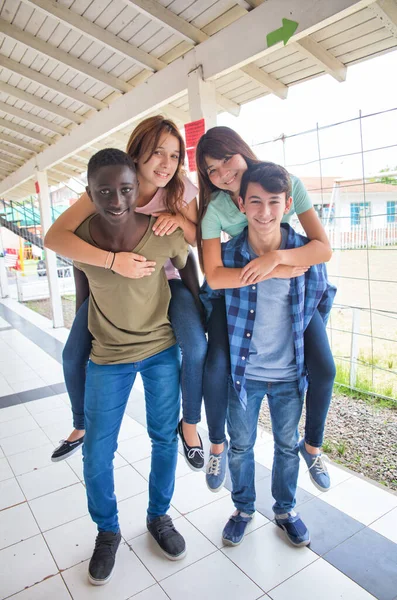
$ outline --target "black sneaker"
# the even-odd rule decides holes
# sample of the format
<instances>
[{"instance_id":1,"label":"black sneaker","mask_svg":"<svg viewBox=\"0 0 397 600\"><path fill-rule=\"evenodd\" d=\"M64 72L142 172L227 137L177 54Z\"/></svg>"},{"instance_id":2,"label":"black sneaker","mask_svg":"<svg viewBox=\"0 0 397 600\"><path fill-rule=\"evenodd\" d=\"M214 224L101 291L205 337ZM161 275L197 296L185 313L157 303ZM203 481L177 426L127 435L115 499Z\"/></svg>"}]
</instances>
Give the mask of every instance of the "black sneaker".
<instances>
[{"instance_id":1,"label":"black sneaker","mask_svg":"<svg viewBox=\"0 0 397 600\"><path fill-rule=\"evenodd\" d=\"M66 459L73 455L84 443L84 435L79 439L72 442L65 440L60 440L60 444L54 451L51 457L51 462L58 462L62 460Z\"/></svg>"},{"instance_id":2,"label":"black sneaker","mask_svg":"<svg viewBox=\"0 0 397 600\"><path fill-rule=\"evenodd\" d=\"M104 585L110 580L114 570L116 553L120 543L121 537L120 532L116 533L111 532L99 532L96 539L94 551L89 564L88 577L90 583L97 586Z\"/></svg>"},{"instance_id":3,"label":"black sneaker","mask_svg":"<svg viewBox=\"0 0 397 600\"><path fill-rule=\"evenodd\" d=\"M183 435L182 420L178 423L178 432L180 436L182 442L184 454L187 463L192 470L199 471L204 467L204 454L202 442L200 435L197 433L198 437L200 441L200 446L195 446L193 447L189 446L185 440Z\"/></svg>"},{"instance_id":4,"label":"black sneaker","mask_svg":"<svg viewBox=\"0 0 397 600\"><path fill-rule=\"evenodd\" d=\"M185 541L181 534L175 529L171 518L167 514L156 518L151 521L147 520L147 526L148 530L156 541L160 548L167 558L174 561L182 559L186 553L186 546Z\"/></svg>"}]
</instances>

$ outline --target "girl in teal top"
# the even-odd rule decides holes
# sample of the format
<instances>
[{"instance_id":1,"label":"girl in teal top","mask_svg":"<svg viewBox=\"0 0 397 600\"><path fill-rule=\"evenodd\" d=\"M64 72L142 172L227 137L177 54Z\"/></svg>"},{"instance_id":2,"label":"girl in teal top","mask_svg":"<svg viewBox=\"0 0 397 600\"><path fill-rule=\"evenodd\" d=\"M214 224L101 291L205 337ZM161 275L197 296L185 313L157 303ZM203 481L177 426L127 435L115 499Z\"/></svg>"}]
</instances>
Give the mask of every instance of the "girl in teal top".
<instances>
[{"instance_id":1,"label":"girl in teal top","mask_svg":"<svg viewBox=\"0 0 397 600\"><path fill-rule=\"evenodd\" d=\"M288 222L295 212L310 242L305 246L300 248L270 252L255 259L242 269L224 268L221 257L221 235L237 236L247 224L246 216L239 211L238 202L241 178L246 169L259 161L250 148L238 134L228 127L214 127L206 132L199 141L196 154L199 184L198 248L201 266L212 289L236 288L274 277L290 278L302 274L302 268L328 261L332 253L326 234L315 212L305 187L297 177L291 175L293 206L283 220ZM305 440L300 445L301 451L308 465L310 475L314 484L323 491L330 487L329 476L321 456L321 451L325 422L331 398L335 371L335 367L323 322L317 310L305 333L305 361L308 373L309 386L306 398L306 417ZM213 492L222 488L226 474L226 446L225 428L230 362L224 298L212 300L212 310L208 320L208 350L204 376L204 395L211 446L210 459L207 468L207 484Z\"/></svg>"}]
</instances>

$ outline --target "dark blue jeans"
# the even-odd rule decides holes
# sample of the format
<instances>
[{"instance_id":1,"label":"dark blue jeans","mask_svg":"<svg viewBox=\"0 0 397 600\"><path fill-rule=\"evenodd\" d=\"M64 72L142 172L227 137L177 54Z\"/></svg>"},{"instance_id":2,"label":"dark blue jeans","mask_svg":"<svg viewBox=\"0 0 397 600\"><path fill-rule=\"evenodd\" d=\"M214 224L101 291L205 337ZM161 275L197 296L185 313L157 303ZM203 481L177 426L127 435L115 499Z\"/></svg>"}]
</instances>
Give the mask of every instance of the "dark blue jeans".
<instances>
[{"instance_id":1,"label":"dark blue jeans","mask_svg":"<svg viewBox=\"0 0 397 600\"><path fill-rule=\"evenodd\" d=\"M224 297L211 299L212 309L207 323L208 343L208 348L203 379L203 389L206 414L210 441L214 444L222 444L225 440L225 426L228 401L228 379L230 372L230 358L225 303Z\"/></svg>"},{"instance_id":2,"label":"dark blue jeans","mask_svg":"<svg viewBox=\"0 0 397 600\"><path fill-rule=\"evenodd\" d=\"M246 380L247 406L245 411L233 387L229 382L229 402L227 420L230 444L228 456L232 485L232 499L235 506L240 511L251 514L255 511L255 471L254 448L257 432L259 413L263 398L267 396L270 411L274 441L274 459L272 471L272 495L275 500L273 507L274 514L284 514L290 512L296 504L296 491L299 468L298 435L298 425L302 410L303 399L298 387L297 381L269 383L264 381Z\"/></svg>"},{"instance_id":3,"label":"dark blue jeans","mask_svg":"<svg viewBox=\"0 0 397 600\"><path fill-rule=\"evenodd\" d=\"M87 371L85 399L85 418L86 430L83 451L84 478L86 487L89 512L99 531L118 531L117 502L114 492L114 477L113 462L114 454L117 449L117 439L125 409L137 372L141 375L144 384L148 433L152 444L148 515L149 519L166 514L169 508L174 488L178 449L177 428L180 408L179 395L179 352L176 344L171 347L144 360L127 364L99 365L89 361Z\"/></svg>"},{"instance_id":4,"label":"dark blue jeans","mask_svg":"<svg viewBox=\"0 0 397 600\"><path fill-rule=\"evenodd\" d=\"M68 338L63 351L63 368L66 387L70 398L73 416L73 425L75 429L84 430L84 400L86 377L86 370L89 357L91 350L92 336L88 329L88 305L89 299L87 298L77 312Z\"/></svg>"},{"instance_id":5,"label":"dark blue jeans","mask_svg":"<svg viewBox=\"0 0 397 600\"><path fill-rule=\"evenodd\" d=\"M309 385L306 398L306 418L305 439L308 444L318 448L322 446L325 423L331 399L335 373L335 366L324 324L319 312L316 310L304 334L305 354L305 361L308 372ZM225 439L225 425L228 401L228 376L230 372L230 361L225 304L224 297L212 299L212 311L208 321L208 350L204 373L204 398L210 441L215 444L223 443Z\"/></svg>"},{"instance_id":6,"label":"dark blue jeans","mask_svg":"<svg viewBox=\"0 0 397 600\"><path fill-rule=\"evenodd\" d=\"M169 318L182 354L181 373L182 408L184 422L190 424L198 424L201 419L201 408L203 393L203 374L207 353L207 341L199 310L191 293L180 279L169 280L171 292L171 299L169 307Z\"/></svg>"},{"instance_id":7,"label":"dark blue jeans","mask_svg":"<svg viewBox=\"0 0 397 600\"><path fill-rule=\"evenodd\" d=\"M178 343L182 353L181 378L181 384L183 404L183 418L186 423L195 424L200 422L203 391L203 373L207 350L207 342L199 311L190 292L180 280L169 280L172 297L169 308L169 317ZM63 366L65 383L70 398L73 415L73 426L77 429L84 429L84 396L86 376L86 369L91 349L92 337L88 329L88 298L82 305L76 314L70 333L63 352Z\"/></svg>"}]
</instances>

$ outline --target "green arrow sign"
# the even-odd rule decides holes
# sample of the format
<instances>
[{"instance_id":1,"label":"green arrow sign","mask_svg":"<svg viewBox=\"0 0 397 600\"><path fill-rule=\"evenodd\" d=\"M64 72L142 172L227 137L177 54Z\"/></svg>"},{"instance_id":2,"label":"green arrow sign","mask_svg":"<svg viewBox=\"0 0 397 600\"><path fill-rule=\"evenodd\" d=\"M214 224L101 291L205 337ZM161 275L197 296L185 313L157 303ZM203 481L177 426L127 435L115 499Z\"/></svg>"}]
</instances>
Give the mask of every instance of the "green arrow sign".
<instances>
[{"instance_id":1,"label":"green arrow sign","mask_svg":"<svg viewBox=\"0 0 397 600\"><path fill-rule=\"evenodd\" d=\"M267 35L267 42L268 48L276 44L282 40L285 46L288 41L294 34L298 26L297 22L282 18L282 22L283 26L279 29L275 30Z\"/></svg>"}]
</instances>

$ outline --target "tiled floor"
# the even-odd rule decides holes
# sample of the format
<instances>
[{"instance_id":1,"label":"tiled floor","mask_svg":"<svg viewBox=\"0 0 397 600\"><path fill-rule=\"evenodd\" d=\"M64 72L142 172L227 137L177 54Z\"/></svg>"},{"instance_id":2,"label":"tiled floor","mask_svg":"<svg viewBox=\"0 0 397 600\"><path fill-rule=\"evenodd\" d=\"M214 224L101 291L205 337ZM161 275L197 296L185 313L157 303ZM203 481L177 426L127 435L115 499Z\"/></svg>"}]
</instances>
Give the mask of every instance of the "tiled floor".
<instances>
[{"instance_id":1,"label":"tiled floor","mask_svg":"<svg viewBox=\"0 0 397 600\"><path fill-rule=\"evenodd\" d=\"M90 557L96 532L87 510L80 452L63 463L50 463L50 454L57 442L71 427L68 397L64 390L60 360L66 330L53 331L48 321L11 300L0 302L0 599L11 597L20 600L84 600L90 598L113 600L186 600L253 600L263 598L278 600L337 600L397 599L397 496L331 464L333 488L323 495L313 487L303 465L299 476L298 509L310 529L312 540L310 548L297 549L288 545L272 521L270 482L272 459L272 438L264 432L259 435L256 450L257 470L257 514L242 545L236 548L224 548L221 541L222 528L233 509L228 489L214 495L206 488L203 474L190 472L181 455L178 462L176 488L170 513L187 542L188 552L183 561L169 562L158 550L145 528L145 518L150 460L150 445L146 431L143 395L139 385L132 393L121 431L115 465L115 477L123 542L118 552L116 570L110 583L102 588L94 588L87 583L87 562ZM203 427L202 435L207 446L206 431Z\"/></svg>"}]
</instances>

